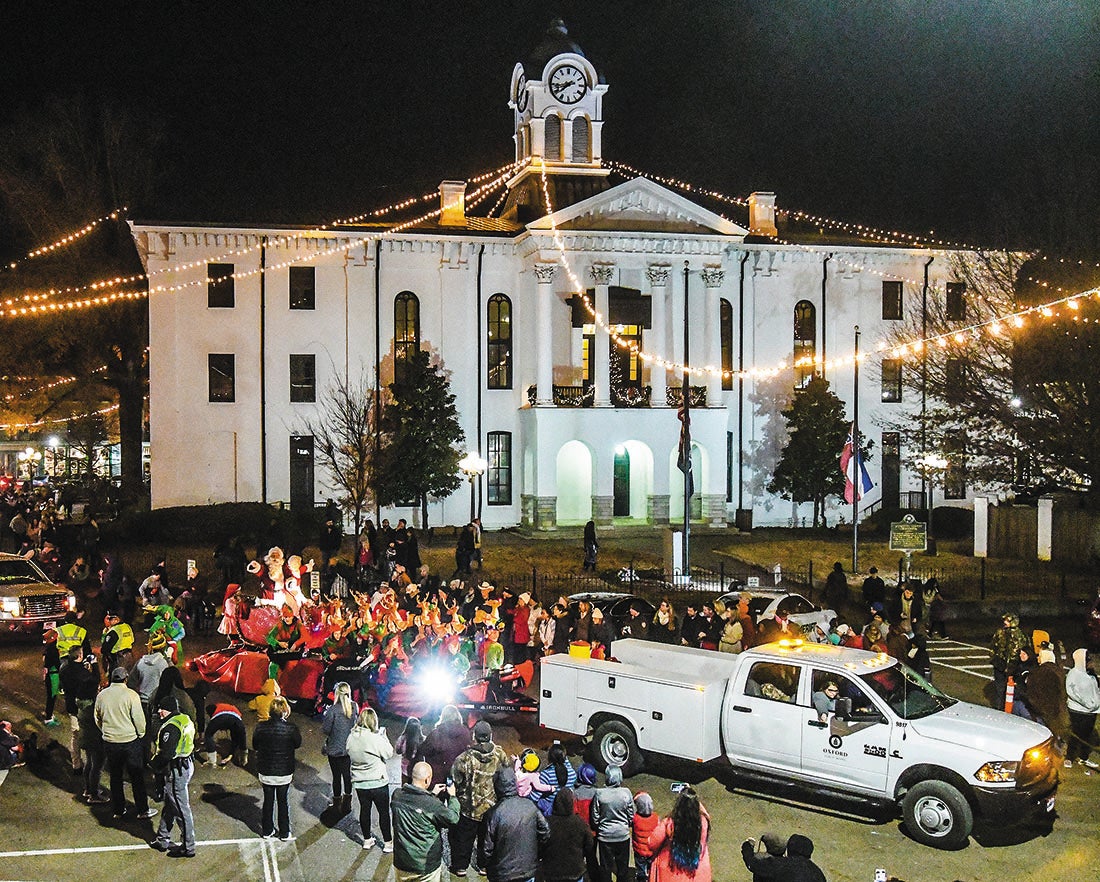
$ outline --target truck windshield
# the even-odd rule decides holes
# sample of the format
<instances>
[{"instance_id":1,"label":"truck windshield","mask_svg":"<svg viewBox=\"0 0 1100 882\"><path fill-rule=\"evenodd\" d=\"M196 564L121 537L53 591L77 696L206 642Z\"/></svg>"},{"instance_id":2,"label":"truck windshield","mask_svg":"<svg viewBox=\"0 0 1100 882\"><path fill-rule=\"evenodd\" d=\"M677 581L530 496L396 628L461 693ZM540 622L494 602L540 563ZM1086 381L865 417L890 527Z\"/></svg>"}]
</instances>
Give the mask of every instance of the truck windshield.
<instances>
[{"instance_id":1,"label":"truck windshield","mask_svg":"<svg viewBox=\"0 0 1100 882\"><path fill-rule=\"evenodd\" d=\"M942 693L915 671L902 664L898 664L889 668L862 675L861 679L868 688L880 696L900 718L907 720L917 719L928 716L955 704L956 700Z\"/></svg>"},{"instance_id":2,"label":"truck windshield","mask_svg":"<svg viewBox=\"0 0 1100 882\"><path fill-rule=\"evenodd\" d=\"M35 566L25 559L9 559L0 561L0 587L11 585L20 585L45 582L49 581Z\"/></svg>"}]
</instances>

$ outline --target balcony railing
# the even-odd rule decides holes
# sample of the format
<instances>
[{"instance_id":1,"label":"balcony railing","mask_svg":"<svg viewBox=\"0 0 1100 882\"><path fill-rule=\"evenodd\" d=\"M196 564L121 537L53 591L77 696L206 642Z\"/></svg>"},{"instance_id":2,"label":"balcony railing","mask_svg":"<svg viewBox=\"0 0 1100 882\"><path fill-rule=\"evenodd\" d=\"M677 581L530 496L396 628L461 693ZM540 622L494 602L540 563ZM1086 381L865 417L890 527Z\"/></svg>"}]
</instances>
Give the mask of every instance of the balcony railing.
<instances>
[{"instance_id":1,"label":"balcony railing","mask_svg":"<svg viewBox=\"0 0 1100 882\"><path fill-rule=\"evenodd\" d=\"M694 408L697 407L706 407L707 399L707 390L705 386L690 386L690 406ZM679 407L683 401L682 386L670 386L666 388L666 404L671 407Z\"/></svg>"},{"instance_id":2,"label":"balcony railing","mask_svg":"<svg viewBox=\"0 0 1100 882\"><path fill-rule=\"evenodd\" d=\"M555 406L566 407L593 407L595 399L595 385L564 386L553 385L553 402ZM622 387L612 387L612 405L619 408L636 407L649 407L651 402L651 386L626 386ZM527 400L533 406L538 400L537 385L527 387Z\"/></svg>"}]
</instances>

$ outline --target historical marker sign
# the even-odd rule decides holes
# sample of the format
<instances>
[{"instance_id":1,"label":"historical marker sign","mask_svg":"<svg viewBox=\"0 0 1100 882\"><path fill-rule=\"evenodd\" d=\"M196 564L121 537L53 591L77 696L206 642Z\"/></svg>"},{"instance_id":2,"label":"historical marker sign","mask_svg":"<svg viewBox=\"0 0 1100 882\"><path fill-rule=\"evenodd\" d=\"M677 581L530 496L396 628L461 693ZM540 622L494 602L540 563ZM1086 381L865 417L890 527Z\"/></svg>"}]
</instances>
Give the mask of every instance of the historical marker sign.
<instances>
[{"instance_id":1,"label":"historical marker sign","mask_svg":"<svg viewBox=\"0 0 1100 882\"><path fill-rule=\"evenodd\" d=\"M923 522L919 522L911 515L906 515L902 521L890 523L889 550L909 553L915 551L925 551L927 547L927 525Z\"/></svg>"}]
</instances>

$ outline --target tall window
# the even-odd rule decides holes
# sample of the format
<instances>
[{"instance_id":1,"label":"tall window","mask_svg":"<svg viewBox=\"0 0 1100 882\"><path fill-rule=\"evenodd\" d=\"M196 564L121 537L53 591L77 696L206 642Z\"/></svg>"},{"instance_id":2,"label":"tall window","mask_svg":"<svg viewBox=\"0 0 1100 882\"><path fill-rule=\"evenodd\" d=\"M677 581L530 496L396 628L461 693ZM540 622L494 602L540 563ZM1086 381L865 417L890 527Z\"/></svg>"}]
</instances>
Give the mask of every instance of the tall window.
<instances>
[{"instance_id":1,"label":"tall window","mask_svg":"<svg viewBox=\"0 0 1100 882\"><path fill-rule=\"evenodd\" d=\"M967 286L965 282L947 282L946 287L946 319L953 321L966 321L966 296Z\"/></svg>"},{"instance_id":2,"label":"tall window","mask_svg":"<svg viewBox=\"0 0 1100 882\"><path fill-rule=\"evenodd\" d=\"M803 359L809 361L795 367L795 389L806 388L816 371L813 360L816 356L816 310L813 304L803 299L797 303L794 309L794 347L793 358L796 363Z\"/></svg>"},{"instance_id":3,"label":"tall window","mask_svg":"<svg viewBox=\"0 0 1100 882\"><path fill-rule=\"evenodd\" d=\"M207 266L208 292L208 308L233 308L235 304L235 296L233 272L234 272L234 264L210 263Z\"/></svg>"},{"instance_id":4,"label":"tall window","mask_svg":"<svg viewBox=\"0 0 1100 882\"><path fill-rule=\"evenodd\" d=\"M490 389L512 389L512 341L511 302L506 295L498 293L489 298L487 312L487 333L488 337L487 352L488 363L487 374L487 384Z\"/></svg>"},{"instance_id":5,"label":"tall window","mask_svg":"<svg viewBox=\"0 0 1100 882\"><path fill-rule=\"evenodd\" d=\"M316 402L316 356L312 354L290 354L290 402L295 403Z\"/></svg>"},{"instance_id":6,"label":"tall window","mask_svg":"<svg viewBox=\"0 0 1100 882\"><path fill-rule=\"evenodd\" d=\"M966 460L966 433L961 430L954 430L945 434L944 443L944 454L948 463L944 477L944 498L949 499L966 499L967 491Z\"/></svg>"},{"instance_id":7,"label":"tall window","mask_svg":"<svg viewBox=\"0 0 1100 882\"><path fill-rule=\"evenodd\" d=\"M395 365L407 363L419 348L420 340L419 301L415 294L405 291L396 296L394 304L394 341Z\"/></svg>"},{"instance_id":8,"label":"tall window","mask_svg":"<svg viewBox=\"0 0 1100 882\"><path fill-rule=\"evenodd\" d=\"M582 163L590 161L589 123L587 117L582 116L572 119L572 161L576 163Z\"/></svg>"},{"instance_id":9,"label":"tall window","mask_svg":"<svg viewBox=\"0 0 1100 882\"><path fill-rule=\"evenodd\" d=\"M900 402L902 398L902 363L900 359L883 359L881 363L881 401L886 402Z\"/></svg>"},{"instance_id":10,"label":"tall window","mask_svg":"<svg viewBox=\"0 0 1100 882\"><path fill-rule=\"evenodd\" d=\"M560 161L562 154L562 118L554 114L545 118L544 125L544 158L548 161Z\"/></svg>"},{"instance_id":11,"label":"tall window","mask_svg":"<svg viewBox=\"0 0 1100 882\"><path fill-rule=\"evenodd\" d=\"M292 266L289 270L289 308L293 310L315 310L315 266Z\"/></svg>"},{"instance_id":12,"label":"tall window","mask_svg":"<svg viewBox=\"0 0 1100 882\"><path fill-rule=\"evenodd\" d=\"M720 332L721 350L722 390L732 390L734 386L733 369L733 312L731 303L723 297L720 301Z\"/></svg>"},{"instance_id":13,"label":"tall window","mask_svg":"<svg viewBox=\"0 0 1100 882\"><path fill-rule=\"evenodd\" d=\"M510 432L489 432L487 436L487 466L488 505L509 505L512 501L512 457L511 446L512 436Z\"/></svg>"},{"instance_id":14,"label":"tall window","mask_svg":"<svg viewBox=\"0 0 1100 882\"><path fill-rule=\"evenodd\" d=\"M208 379L209 401L216 403L227 403L235 401L235 356L231 354L208 354Z\"/></svg>"},{"instance_id":15,"label":"tall window","mask_svg":"<svg viewBox=\"0 0 1100 882\"><path fill-rule=\"evenodd\" d=\"M958 402L965 393L967 378L967 363L964 357L948 357L945 362L945 398L950 403Z\"/></svg>"},{"instance_id":16,"label":"tall window","mask_svg":"<svg viewBox=\"0 0 1100 882\"><path fill-rule=\"evenodd\" d=\"M882 320L901 320L903 304L902 297L902 281L882 281Z\"/></svg>"}]
</instances>

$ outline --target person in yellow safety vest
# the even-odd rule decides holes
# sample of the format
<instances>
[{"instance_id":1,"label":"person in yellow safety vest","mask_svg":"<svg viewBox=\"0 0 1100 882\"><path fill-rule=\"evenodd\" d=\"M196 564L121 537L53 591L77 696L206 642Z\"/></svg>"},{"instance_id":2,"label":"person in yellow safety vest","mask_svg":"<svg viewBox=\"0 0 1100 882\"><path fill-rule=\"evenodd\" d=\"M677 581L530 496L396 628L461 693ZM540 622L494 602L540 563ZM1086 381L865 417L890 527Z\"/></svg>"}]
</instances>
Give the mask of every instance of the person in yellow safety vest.
<instances>
[{"instance_id":1,"label":"person in yellow safety vest","mask_svg":"<svg viewBox=\"0 0 1100 882\"><path fill-rule=\"evenodd\" d=\"M134 634L131 626L121 620L119 616L112 611L108 611L104 619L105 628L102 634L101 647L101 659L103 663L103 668L106 674L120 665L128 667L131 660L134 641Z\"/></svg>"},{"instance_id":2,"label":"person in yellow safety vest","mask_svg":"<svg viewBox=\"0 0 1100 882\"><path fill-rule=\"evenodd\" d=\"M86 629L77 624L77 618L75 613L69 612L66 616L63 624L57 627L57 643L59 655L63 658L67 658L69 650L74 646L81 645L87 653L91 654L91 645Z\"/></svg>"},{"instance_id":3,"label":"person in yellow safety vest","mask_svg":"<svg viewBox=\"0 0 1100 882\"><path fill-rule=\"evenodd\" d=\"M195 743L195 727L193 721L180 711L178 700L171 694L159 700L158 708L161 724L157 737L156 748L151 763L158 789L163 789L164 808L155 838L148 843L152 848L166 853L171 857L187 858L195 856L195 830L188 789L194 771L193 754ZM180 843L172 843L171 834L174 823L179 825L181 837Z\"/></svg>"}]
</instances>

